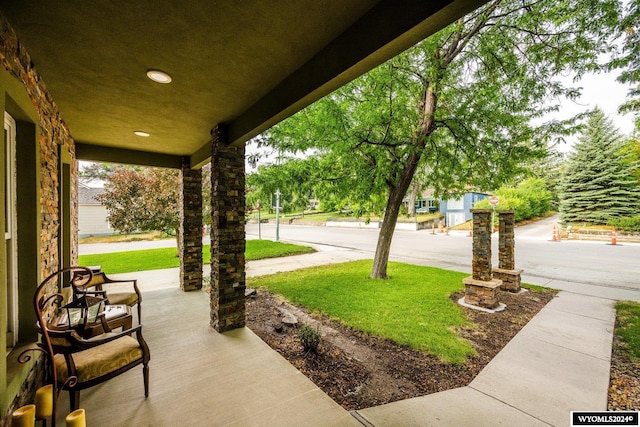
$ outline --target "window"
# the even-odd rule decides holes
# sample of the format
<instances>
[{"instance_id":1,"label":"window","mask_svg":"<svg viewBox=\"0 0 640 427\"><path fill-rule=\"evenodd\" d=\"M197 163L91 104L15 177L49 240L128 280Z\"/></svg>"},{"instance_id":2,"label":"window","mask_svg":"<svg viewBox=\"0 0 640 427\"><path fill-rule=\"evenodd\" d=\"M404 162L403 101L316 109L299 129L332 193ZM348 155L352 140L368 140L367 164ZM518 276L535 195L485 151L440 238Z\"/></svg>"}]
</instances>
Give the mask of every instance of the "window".
<instances>
[{"instance_id":1,"label":"window","mask_svg":"<svg viewBox=\"0 0 640 427\"><path fill-rule=\"evenodd\" d=\"M16 344L18 340L18 291L17 268L17 242L16 231L17 227L16 206L16 122L9 114L5 113L4 118L4 143L5 165L4 188L5 223L6 269L7 293L6 297L7 305L7 338L6 342L7 354Z\"/></svg>"},{"instance_id":2,"label":"window","mask_svg":"<svg viewBox=\"0 0 640 427\"><path fill-rule=\"evenodd\" d=\"M464 209L464 198L462 197L458 199L447 200L447 210L460 210Z\"/></svg>"}]
</instances>

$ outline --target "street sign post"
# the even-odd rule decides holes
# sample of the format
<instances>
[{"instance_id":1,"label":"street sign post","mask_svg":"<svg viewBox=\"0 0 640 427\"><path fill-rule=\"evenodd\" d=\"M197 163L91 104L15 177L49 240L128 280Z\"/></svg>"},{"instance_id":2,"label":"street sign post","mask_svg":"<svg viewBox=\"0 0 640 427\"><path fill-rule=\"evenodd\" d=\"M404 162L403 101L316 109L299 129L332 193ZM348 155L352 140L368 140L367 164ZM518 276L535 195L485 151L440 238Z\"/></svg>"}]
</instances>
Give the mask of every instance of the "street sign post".
<instances>
[{"instance_id":1,"label":"street sign post","mask_svg":"<svg viewBox=\"0 0 640 427\"><path fill-rule=\"evenodd\" d=\"M499 197L495 196L491 196L489 199L489 202L492 207L491 226L491 233L495 232L494 231L495 217L495 209L496 207L499 203Z\"/></svg>"}]
</instances>

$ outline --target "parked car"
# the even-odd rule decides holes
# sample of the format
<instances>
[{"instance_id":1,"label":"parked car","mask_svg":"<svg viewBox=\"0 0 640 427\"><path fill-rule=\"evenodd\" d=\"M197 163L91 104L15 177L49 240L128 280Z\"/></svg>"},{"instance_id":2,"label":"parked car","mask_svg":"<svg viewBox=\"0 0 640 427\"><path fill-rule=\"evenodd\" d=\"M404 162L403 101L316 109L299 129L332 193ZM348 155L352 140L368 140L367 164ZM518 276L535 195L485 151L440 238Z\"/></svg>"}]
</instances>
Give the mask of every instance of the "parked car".
<instances>
[{"instance_id":1,"label":"parked car","mask_svg":"<svg viewBox=\"0 0 640 427\"><path fill-rule=\"evenodd\" d=\"M429 212L429 208L426 206L416 209L416 213L421 214L427 213Z\"/></svg>"}]
</instances>

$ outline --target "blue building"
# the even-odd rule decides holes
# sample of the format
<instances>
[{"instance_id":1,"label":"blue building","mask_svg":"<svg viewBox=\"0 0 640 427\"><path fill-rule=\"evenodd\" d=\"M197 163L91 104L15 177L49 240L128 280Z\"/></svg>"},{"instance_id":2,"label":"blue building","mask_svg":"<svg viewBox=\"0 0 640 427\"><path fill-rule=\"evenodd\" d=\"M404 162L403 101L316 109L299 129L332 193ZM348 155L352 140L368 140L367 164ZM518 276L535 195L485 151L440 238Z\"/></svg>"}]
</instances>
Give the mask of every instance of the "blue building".
<instances>
[{"instance_id":1,"label":"blue building","mask_svg":"<svg viewBox=\"0 0 640 427\"><path fill-rule=\"evenodd\" d=\"M452 227L472 219L472 215L470 211L473 207L475 203L490 196L486 193L472 192L467 192L461 198L445 200L441 198L440 203L440 212L444 214L446 226Z\"/></svg>"}]
</instances>

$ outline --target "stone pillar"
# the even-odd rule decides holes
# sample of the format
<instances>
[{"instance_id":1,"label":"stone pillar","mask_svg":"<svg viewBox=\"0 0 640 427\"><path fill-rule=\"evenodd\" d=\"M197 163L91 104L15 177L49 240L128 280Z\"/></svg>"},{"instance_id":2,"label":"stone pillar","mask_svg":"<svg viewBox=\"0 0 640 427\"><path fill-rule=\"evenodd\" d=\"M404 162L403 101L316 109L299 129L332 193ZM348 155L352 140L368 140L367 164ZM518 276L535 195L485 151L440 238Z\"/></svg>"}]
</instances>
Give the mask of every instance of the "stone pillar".
<instances>
[{"instance_id":1,"label":"stone pillar","mask_svg":"<svg viewBox=\"0 0 640 427\"><path fill-rule=\"evenodd\" d=\"M473 215L473 231L472 254L473 254L472 263L473 279L483 281L488 281L492 279L491 258L492 258L491 249L491 210L476 209L471 211Z\"/></svg>"},{"instance_id":2,"label":"stone pillar","mask_svg":"<svg viewBox=\"0 0 640 427\"><path fill-rule=\"evenodd\" d=\"M491 210L475 209L471 211L473 215L473 226L472 267L473 275L464 279L465 289L464 303L485 308L492 309L499 308L499 304L497 292L502 283L500 280L492 278L491 258Z\"/></svg>"},{"instance_id":3,"label":"stone pillar","mask_svg":"<svg viewBox=\"0 0 640 427\"><path fill-rule=\"evenodd\" d=\"M245 322L245 169L244 146L238 147L229 145L227 131L225 125L218 125L212 131L212 157L211 168L212 190L211 196L212 218L211 243L211 324L217 331L222 332L243 327Z\"/></svg>"},{"instance_id":4,"label":"stone pillar","mask_svg":"<svg viewBox=\"0 0 640 427\"><path fill-rule=\"evenodd\" d=\"M498 268L493 269L494 276L503 281L501 289L512 292L519 292L521 288L521 276L522 270L515 270L515 215L514 211L501 211L499 214L499 263Z\"/></svg>"},{"instance_id":5,"label":"stone pillar","mask_svg":"<svg viewBox=\"0 0 640 427\"><path fill-rule=\"evenodd\" d=\"M180 239L179 243L180 265L180 288L184 291L198 290L202 288L203 261L202 256L202 227L203 223L202 210L202 171L190 169L190 160L188 156L182 158L180 197Z\"/></svg>"},{"instance_id":6,"label":"stone pillar","mask_svg":"<svg viewBox=\"0 0 640 427\"><path fill-rule=\"evenodd\" d=\"M501 269L513 270L515 266L514 250L515 246L514 232L515 224L515 215L514 211L499 211L499 263L498 267Z\"/></svg>"}]
</instances>

